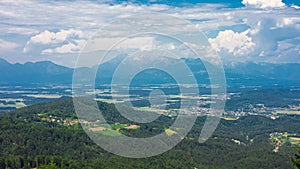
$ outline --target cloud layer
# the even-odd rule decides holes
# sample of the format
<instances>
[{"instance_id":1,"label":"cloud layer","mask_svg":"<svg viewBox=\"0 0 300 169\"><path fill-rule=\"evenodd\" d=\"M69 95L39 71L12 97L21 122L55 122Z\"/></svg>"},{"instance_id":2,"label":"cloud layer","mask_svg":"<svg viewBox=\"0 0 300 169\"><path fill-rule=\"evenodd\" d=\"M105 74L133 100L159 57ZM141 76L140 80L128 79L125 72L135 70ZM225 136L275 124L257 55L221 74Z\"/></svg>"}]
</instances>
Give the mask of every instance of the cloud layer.
<instances>
[{"instance_id":1,"label":"cloud layer","mask_svg":"<svg viewBox=\"0 0 300 169\"><path fill-rule=\"evenodd\" d=\"M117 4L113 2L107 3L101 3L97 1L55 1L51 2L43 1L30 0L26 1L0 1L0 56L12 62L19 62L43 60L50 60L63 65L73 66L78 54L86 41L104 26L119 19L123 19L128 16L137 14L146 15L150 12L154 12L166 14L186 20L193 23L195 27L207 35L211 44L214 48L224 60L234 57L231 61L292 62L300 62L299 56L300 20L299 10L297 4L285 4L280 0L240 0L245 7L231 8L227 8L226 4L196 4L192 6L177 6L177 7L161 4L154 4L148 5L140 3L127 3ZM174 50L174 45L168 44L157 43L155 39L144 39L142 38L137 41L128 42L128 47L134 46L141 49L150 45L157 44L170 50ZM108 31L107 33L110 37L119 38L117 34L113 35ZM173 27L185 31L185 26ZM171 24L166 21L162 24L166 24L169 30ZM119 26L120 31L125 31Z\"/></svg>"},{"instance_id":2,"label":"cloud layer","mask_svg":"<svg viewBox=\"0 0 300 169\"><path fill-rule=\"evenodd\" d=\"M13 42L6 41L2 39L0 39L0 51L9 51L14 49L18 47L18 44L17 44Z\"/></svg>"},{"instance_id":3,"label":"cloud layer","mask_svg":"<svg viewBox=\"0 0 300 169\"><path fill-rule=\"evenodd\" d=\"M259 8L278 8L286 6L284 5L286 4L281 1L283 0L243 0L242 3L243 4L247 6Z\"/></svg>"}]
</instances>

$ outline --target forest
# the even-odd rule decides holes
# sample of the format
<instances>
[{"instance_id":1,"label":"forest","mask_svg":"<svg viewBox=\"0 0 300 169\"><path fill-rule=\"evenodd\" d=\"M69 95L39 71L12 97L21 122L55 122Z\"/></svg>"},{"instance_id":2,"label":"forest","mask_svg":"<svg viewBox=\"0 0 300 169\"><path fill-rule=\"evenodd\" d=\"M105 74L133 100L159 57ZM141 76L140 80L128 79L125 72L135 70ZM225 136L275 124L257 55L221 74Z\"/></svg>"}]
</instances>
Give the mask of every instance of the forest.
<instances>
[{"instance_id":1,"label":"forest","mask_svg":"<svg viewBox=\"0 0 300 169\"><path fill-rule=\"evenodd\" d=\"M9 112L0 115L0 168L6 169L33 168L50 169L61 168L65 169L100 168L171 168L185 169L196 168L203 168L212 169L217 168L224 169L241 168L245 169L249 168L263 168L267 169L274 168L282 169L287 168L299 167L300 158L296 151L297 147L287 143L281 146L278 153L273 152L274 146L270 143L269 134L273 132L299 133L300 123L300 117L295 115L285 115L278 119L274 120L266 117L258 116L246 116L236 120L222 120L211 138L204 143L200 144L198 138L206 117L199 117L190 133L174 148L160 155L148 158L140 159L132 159L118 156L105 151L98 146L88 137L79 123L74 123L71 125L66 125L66 121L72 121L76 120L76 115L74 111L73 102L71 98L59 100L45 103L41 103ZM134 130L120 129L120 133L134 137L147 137L158 134L173 123L176 117L161 116L152 123L138 124L141 128ZM129 123L131 122L121 116L113 104L98 102L99 109L101 110L106 120L112 125L116 123ZM50 120L46 117L54 117L61 120ZM241 143L239 144L233 140L237 140Z\"/></svg>"}]
</instances>

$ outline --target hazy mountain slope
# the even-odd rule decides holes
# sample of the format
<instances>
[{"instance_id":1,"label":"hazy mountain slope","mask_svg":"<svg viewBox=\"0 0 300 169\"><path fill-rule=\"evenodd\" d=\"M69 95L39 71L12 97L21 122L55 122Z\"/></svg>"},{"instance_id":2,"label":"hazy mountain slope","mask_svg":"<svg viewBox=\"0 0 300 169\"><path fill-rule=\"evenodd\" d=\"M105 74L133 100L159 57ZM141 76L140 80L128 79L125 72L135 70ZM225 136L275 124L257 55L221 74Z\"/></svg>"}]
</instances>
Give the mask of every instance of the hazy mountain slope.
<instances>
[{"instance_id":1,"label":"hazy mountain slope","mask_svg":"<svg viewBox=\"0 0 300 169\"><path fill-rule=\"evenodd\" d=\"M239 63L233 66L225 66L225 74L228 86L300 86L300 64L289 64L251 63ZM24 64L11 64L0 58L0 84L5 85L13 85L20 84L18 85L31 84L72 84L73 69L58 65L48 61L39 62L33 63L29 62ZM96 82L99 84L108 84L110 83L115 71L122 61L123 57L118 57L97 67L89 68L78 68L78 70L82 75L94 73L93 69L98 69L96 77ZM181 61L170 61L163 63L165 66L175 70L182 61L188 66L195 76L199 84L209 84L209 78L204 65L199 59L184 59ZM151 69L139 73L139 75L134 78L135 85L150 84L156 83L154 84L174 83L174 79L167 75L168 72L164 72L157 69ZM133 63L127 68L134 67Z\"/></svg>"},{"instance_id":2,"label":"hazy mountain slope","mask_svg":"<svg viewBox=\"0 0 300 169\"><path fill-rule=\"evenodd\" d=\"M58 65L48 61L37 62L35 63L28 62L24 64L11 64L2 59L0 59L0 84L13 85L17 85L17 84L21 85L28 84L46 84L50 83L55 84L55 83L62 84L70 84L73 71L73 69Z\"/></svg>"}]
</instances>

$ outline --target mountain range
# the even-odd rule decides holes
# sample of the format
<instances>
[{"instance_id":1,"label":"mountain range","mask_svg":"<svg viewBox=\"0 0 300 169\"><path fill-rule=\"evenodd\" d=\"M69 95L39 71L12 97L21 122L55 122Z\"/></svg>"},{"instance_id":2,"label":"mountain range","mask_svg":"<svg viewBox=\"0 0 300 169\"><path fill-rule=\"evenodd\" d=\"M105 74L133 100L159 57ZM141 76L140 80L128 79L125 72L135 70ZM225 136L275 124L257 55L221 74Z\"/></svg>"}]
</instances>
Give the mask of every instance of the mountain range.
<instances>
[{"instance_id":1,"label":"mountain range","mask_svg":"<svg viewBox=\"0 0 300 169\"><path fill-rule=\"evenodd\" d=\"M294 63L281 64L263 63L255 63L250 62L246 63L238 63L233 66L224 66L225 73L227 84L230 86L269 86L300 86L300 64ZM68 85L72 83L72 78L74 70L73 68L62 66L49 61L43 61L34 63L30 62L23 64L18 63L12 64L3 59L0 58L0 85L50 85L48 84L56 85ZM79 68L75 69L82 74L91 74L96 68L98 72L96 78L96 82L100 84L108 84L110 83L115 71L122 61L123 57L119 57L104 63L97 67L87 68L89 67ZM173 83L177 81L165 72L157 69L148 69L136 75L133 81L136 85L151 84L156 84ZM191 70L199 84L209 84L209 78L204 65L199 59L183 59L176 61L174 60L162 63L167 67L178 67L178 63L183 61ZM135 67L131 65L127 67Z\"/></svg>"}]
</instances>

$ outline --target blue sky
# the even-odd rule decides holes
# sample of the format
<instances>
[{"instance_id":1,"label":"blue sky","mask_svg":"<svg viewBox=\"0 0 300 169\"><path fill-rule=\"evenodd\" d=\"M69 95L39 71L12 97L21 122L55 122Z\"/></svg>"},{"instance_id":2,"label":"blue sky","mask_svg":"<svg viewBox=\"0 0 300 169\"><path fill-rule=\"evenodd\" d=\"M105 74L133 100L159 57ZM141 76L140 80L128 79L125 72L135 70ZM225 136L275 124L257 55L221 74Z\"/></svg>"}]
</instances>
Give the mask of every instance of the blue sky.
<instances>
[{"instance_id":1,"label":"blue sky","mask_svg":"<svg viewBox=\"0 0 300 169\"><path fill-rule=\"evenodd\" d=\"M17 0L15 1L5 0L0 1L0 57L5 59L13 63L20 62L48 60L55 62L55 63L73 67L79 53L89 38L102 27L115 20L131 15L153 12L165 14L189 21L206 35L211 46L217 51L224 62L244 62L248 61L257 62L286 63L300 63L300 1L284 0L211 0L193 1L151 0L114 1L106 0L84 1L55 1ZM153 41L146 41L152 44Z\"/></svg>"},{"instance_id":2,"label":"blue sky","mask_svg":"<svg viewBox=\"0 0 300 169\"><path fill-rule=\"evenodd\" d=\"M149 4L147 5L156 4L164 4L172 6L179 6L179 7L183 5L192 5L202 3L221 4L225 4L229 7L235 8L242 7L244 6L241 0L185 0L181 1L173 0L149 0L133 0L129 1L119 0L115 0L114 3L120 3L129 2L139 4ZM283 0L282 2L289 5L300 5L300 1L290 0ZM98 1L93 1L96 2Z\"/></svg>"}]
</instances>

